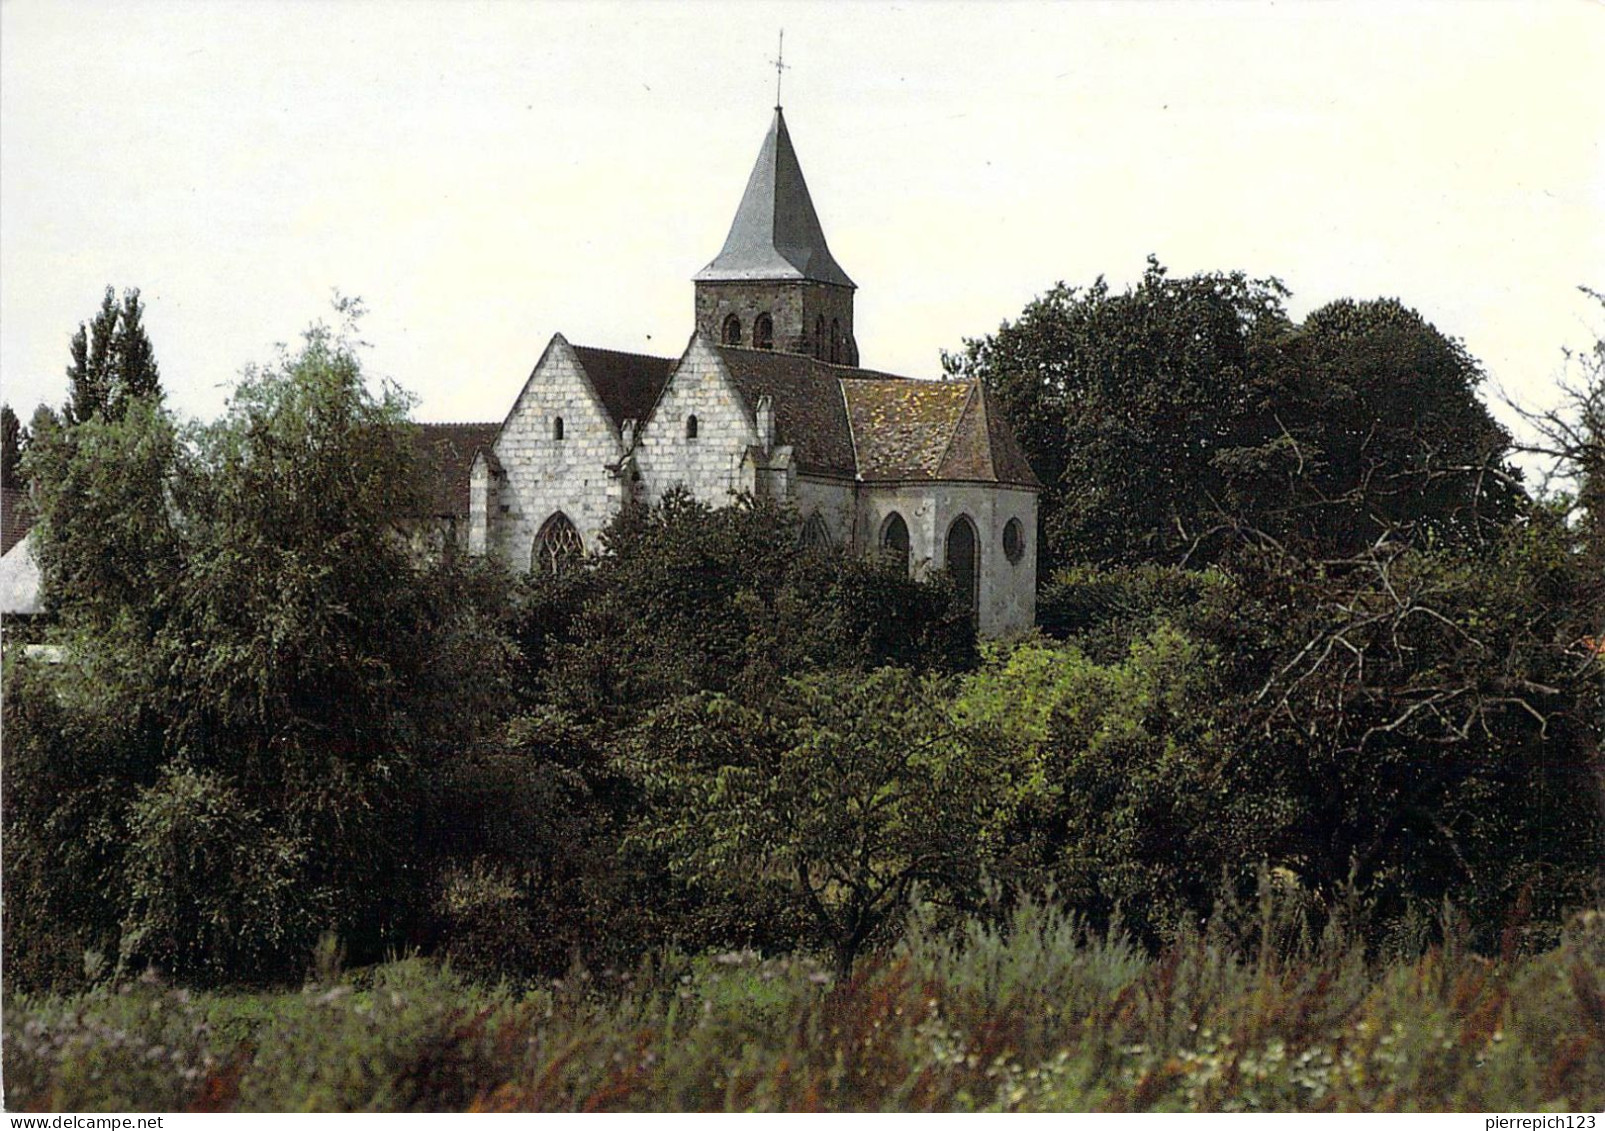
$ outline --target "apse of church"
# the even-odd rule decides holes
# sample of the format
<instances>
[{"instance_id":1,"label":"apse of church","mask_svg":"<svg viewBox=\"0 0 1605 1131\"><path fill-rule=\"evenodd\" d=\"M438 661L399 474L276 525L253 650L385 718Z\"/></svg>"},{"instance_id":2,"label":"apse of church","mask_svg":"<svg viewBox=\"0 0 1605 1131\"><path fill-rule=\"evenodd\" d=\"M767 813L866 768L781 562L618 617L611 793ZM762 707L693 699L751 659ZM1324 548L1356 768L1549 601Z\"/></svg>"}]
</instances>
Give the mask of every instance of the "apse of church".
<instances>
[{"instance_id":1,"label":"apse of church","mask_svg":"<svg viewBox=\"0 0 1605 1131\"><path fill-rule=\"evenodd\" d=\"M549 570L598 547L600 533L618 510L632 500L651 502L677 486L717 506L744 494L776 498L795 509L804 522L800 553L812 546L902 556L914 577L944 569L971 605L981 634L1000 637L1028 630L1034 622L1038 484L993 398L977 381L917 380L861 368L853 315L856 286L829 249L781 109L776 108L721 251L693 278L695 323L689 344L677 359L580 346L554 334L500 425L425 425L423 440L440 475L439 516L470 553L495 555L512 568Z\"/></svg>"}]
</instances>

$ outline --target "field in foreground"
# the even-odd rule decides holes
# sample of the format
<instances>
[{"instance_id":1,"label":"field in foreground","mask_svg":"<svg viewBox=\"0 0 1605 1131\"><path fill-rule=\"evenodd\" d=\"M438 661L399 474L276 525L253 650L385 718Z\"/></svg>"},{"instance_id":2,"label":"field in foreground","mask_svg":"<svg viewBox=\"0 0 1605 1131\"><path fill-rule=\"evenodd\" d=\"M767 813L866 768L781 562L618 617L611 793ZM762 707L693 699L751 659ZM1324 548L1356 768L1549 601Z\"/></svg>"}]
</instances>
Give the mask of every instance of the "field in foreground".
<instances>
[{"instance_id":1,"label":"field in foreground","mask_svg":"<svg viewBox=\"0 0 1605 1131\"><path fill-rule=\"evenodd\" d=\"M196 995L146 980L70 998L8 998L4 1017L5 1101L9 1110L1384 1110L1599 1110L1605 1107L1605 921L1596 911L1575 919L1558 947L1536 956L1493 960L1448 943L1412 960L1369 964L1356 948L1327 940L1294 959L1254 958L1209 930L1149 957L1116 938L1091 936L1055 912L1028 906L1002 932L974 926L954 936L916 922L900 945L839 981L807 958L764 959L749 953L663 958L630 973L580 973L538 990L482 987L418 958L313 981L302 991Z\"/></svg>"}]
</instances>

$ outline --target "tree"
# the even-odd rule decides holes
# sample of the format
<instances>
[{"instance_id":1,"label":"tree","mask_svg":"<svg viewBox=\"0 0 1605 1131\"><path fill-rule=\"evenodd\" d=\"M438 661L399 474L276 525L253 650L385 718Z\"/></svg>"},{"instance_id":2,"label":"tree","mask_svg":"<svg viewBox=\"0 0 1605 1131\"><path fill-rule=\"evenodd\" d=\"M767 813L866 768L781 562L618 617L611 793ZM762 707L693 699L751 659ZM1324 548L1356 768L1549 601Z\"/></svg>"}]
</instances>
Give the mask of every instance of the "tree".
<instances>
[{"instance_id":1,"label":"tree","mask_svg":"<svg viewBox=\"0 0 1605 1131\"><path fill-rule=\"evenodd\" d=\"M40 559L71 661L23 682L16 713L7 686L7 874L41 890L64 888L53 905L72 906L91 871L53 849L52 829L96 829L98 890L117 910L115 952L127 966L156 961L177 976L204 980L281 975L294 968L323 929L342 933L355 956L376 957L410 928L434 868L413 850L420 785L432 763L477 742L505 716L516 650L504 631L505 588L471 565L428 565L413 558L398 516L415 515L419 491L404 395L367 389L349 324L342 331L313 326L299 351L244 374L221 421L180 431L153 397L130 397L121 416L100 411L69 427L46 415L24 463L42 499ZM12 843L37 846L34 872L12 876ZM67 759L59 736L78 732L97 736Z\"/></svg>"},{"instance_id":2,"label":"tree","mask_svg":"<svg viewBox=\"0 0 1605 1131\"><path fill-rule=\"evenodd\" d=\"M682 699L655 712L628 739L628 769L650 796L638 836L669 857L671 870L694 887L735 900L753 898L766 887L783 890L792 907L809 917L843 973L906 904L916 884L934 898L974 900L985 868L984 833L1005 784L1006 759L991 727L959 723L949 711L940 683L889 667L864 676L836 673L791 681L770 711L753 710L713 694Z\"/></svg>"},{"instance_id":3,"label":"tree","mask_svg":"<svg viewBox=\"0 0 1605 1131\"><path fill-rule=\"evenodd\" d=\"M1528 426L1529 435L1517 449L1544 461L1540 490L1567 513L1583 543L1583 568L1600 581L1593 610L1605 606L1605 550L1605 332L1588 349L1563 350L1570 374L1559 382L1560 404L1542 412L1511 404ZM1596 301L1605 312L1605 294L1582 286L1580 290ZM1595 625L1597 635L1605 635L1605 625Z\"/></svg>"},{"instance_id":4,"label":"tree","mask_svg":"<svg viewBox=\"0 0 1605 1131\"><path fill-rule=\"evenodd\" d=\"M1463 348L1394 300L1333 303L1295 327L1282 308L1288 292L1277 280L1216 273L1174 280L1152 258L1139 285L1115 295L1101 279L1085 292L1059 285L989 337L970 341L946 365L996 388L1047 491L1043 501L1048 563L1216 562L1247 540L1310 556L1340 557L1385 535L1475 541L1514 516L1520 492L1505 464L1509 441L1475 396L1481 370Z\"/></svg>"},{"instance_id":5,"label":"tree","mask_svg":"<svg viewBox=\"0 0 1605 1131\"><path fill-rule=\"evenodd\" d=\"M21 454L27 440L27 433L9 404L0 405L0 485L8 489L17 489L23 486L24 481L21 471Z\"/></svg>"},{"instance_id":6,"label":"tree","mask_svg":"<svg viewBox=\"0 0 1605 1131\"><path fill-rule=\"evenodd\" d=\"M1050 562L1175 560L1211 525L1221 480L1211 461L1218 451L1244 443L1243 424L1254 402L1261 360L1289 324L1281 303L1287 292L1275 279L1253 280L1241 273L1201 275L1174 281L1152 257L1139 285L1122 295L1113 294L1101 278L1085 291L1059 284L991 337L966 341L963 353L944 359L949 370L984 380L999 395L1034 470L1047 487L1042 506Z\"/></svg>"},{"instance_id":7,"label":"tree","mask_svg":"<svg viewBox=\"0 0 1605 1131\"><path fill-rule=\"evenodd\" d=\"M130 645L147 650L166 610L179 565L179 530L174 522L173 491L184 455L175 421L154 400L132 401L120 418L98 413L71 427L46 410L37 412L22 470L33 485L37 520L33 537L46 606L62 614L68 628L102 636L115 630L134 633Z\"/></svg>"},{"instance_id":8,"label":"tree","mask_svg":"<svg viewBox=\"0 0 1605 1131\"><path fill-rule=\"evenodd\" d=\"M143 309L138 289L126 290L119 308L113 288L107 287L99 310L89 323L81 324L71 343L72 362L66 371L72 388L62 415L69 426L84 423L101 414L119 419L131 400L160 396L159 374L152 347L142 324Z\"/></svg>"},{"instance_id":9,"label":"tree","mask_svg":"<svg viewBox=\"0 0 1605 1131\"><path fill-rule=\"evenodd\" d=\"M1270 375L1257 437L1238 451L1221 451L1216 461L1228 477L1229 510L1312 556L1340 556L1383 538L1462 546L1480 545L1519 514L1524 494L1508 460L1512 440L1477 397L1483 370L1464 348L1393 298L1365 302L1341 300L1316 310L1278 343L1269 361Z\"/></svg>"},{"instance_id":10,"label":"tree","mask_svg":"<svg viewBox=\"0 0 1605 1131\"><path fill-rule=\"evenodd\" d=\"M717 509L675 490L650 507L628 507L609 525L591 569L530 578L524 651L543 669L540 692L566 709L588 716L633 717L669 699L705 690L725 692L746 702L760 701L779 687L786 676L821 667L870 667L893 664L949 669L966 666L973 656L974 634L967 614L946 585L911 580L905 567L843 553L798 553L800 525L795 514L771 502L745 499Z\"/></svg>"}]
</instances>

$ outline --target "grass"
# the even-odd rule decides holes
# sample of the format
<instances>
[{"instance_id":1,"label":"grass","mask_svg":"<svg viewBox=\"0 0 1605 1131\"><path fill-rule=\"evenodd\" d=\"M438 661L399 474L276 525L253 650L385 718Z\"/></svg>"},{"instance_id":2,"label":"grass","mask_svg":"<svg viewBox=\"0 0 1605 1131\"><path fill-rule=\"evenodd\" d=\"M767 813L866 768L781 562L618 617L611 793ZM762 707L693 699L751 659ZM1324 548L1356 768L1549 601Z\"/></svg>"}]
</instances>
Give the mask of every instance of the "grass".
<instances>
[{"instance_id":1,"label":"grass","mask_svg":"<svg viewBox=\"0 0 1605 1131\"><path fill-rule=\"evenodd\" d=\"M810 958L666 954L626 974L576 974L538 989L476 986L441 965L415 958L273 994L191 994L150 979L75 996L8 999L4 1022L6 1105L12 1110L624 1111L713 1110L1386 1110L1598 1110L1605 1107L1605 916L1593 911L1573 919L1558 947L1538 955L1490 960L1449 942L1410 960L1376 963L1334 935L1302 946L1250 948L1212 928L1186 934L1152 957L1114 933L1095 935L1052 907L1024 905L1002 929L973 923L951 932L917 915L899 945L838 982Z\"/></svg>"}]
</instances>

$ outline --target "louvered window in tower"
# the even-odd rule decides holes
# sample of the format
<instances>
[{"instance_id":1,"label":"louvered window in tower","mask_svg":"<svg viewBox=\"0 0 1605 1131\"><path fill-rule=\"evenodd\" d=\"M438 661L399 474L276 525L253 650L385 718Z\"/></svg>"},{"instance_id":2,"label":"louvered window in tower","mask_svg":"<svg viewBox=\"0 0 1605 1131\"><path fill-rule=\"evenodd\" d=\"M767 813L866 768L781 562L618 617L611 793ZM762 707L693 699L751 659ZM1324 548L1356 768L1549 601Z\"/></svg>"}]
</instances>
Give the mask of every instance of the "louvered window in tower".
<instances>
[{"instance_id":1,"label":"louvered window in tower","mask_svg":"<svg viewBox=\"0 0 1605 1131\"><path fill-rule=\"evenodd\" d=\"M741 324L738 317L733 314L727 317L723 325L722 339L724 345L740 346L742 338Z\"/></svg>"},{"instance_id":2,"label":"louvered window in tower","mask_svg":"<svg viewBox=\"0 0 1605 1131\"><path fill-rule=\"evenodd\" d=\"M753 330L753 343L754 347L767 350L773 348L773 324L771 316L767 313L761 313L755 318Z\"/></svg>"}]
</instances>

